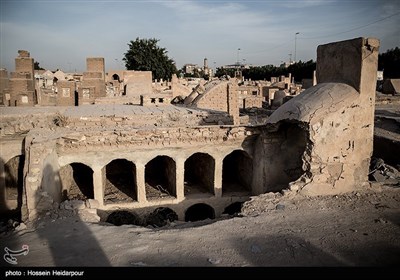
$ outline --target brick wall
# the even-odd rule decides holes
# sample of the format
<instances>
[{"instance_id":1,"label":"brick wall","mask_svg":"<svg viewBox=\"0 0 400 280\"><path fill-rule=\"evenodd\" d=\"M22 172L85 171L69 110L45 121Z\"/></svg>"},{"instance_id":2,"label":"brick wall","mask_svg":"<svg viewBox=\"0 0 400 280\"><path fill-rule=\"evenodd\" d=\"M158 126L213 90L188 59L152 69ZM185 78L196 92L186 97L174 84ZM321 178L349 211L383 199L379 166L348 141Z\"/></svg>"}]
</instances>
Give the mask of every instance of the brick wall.
<instances>
[{"instance_id":1,"label":"brick wall","mask_svg":"<svg viewBox=\"0 0 400 280\"><path fill-rule=\"evenodd\" d=\"M263 97L259 96L248 96L242 99L242 101L244 103L240 104L244 107L241 108L249 108L253 107L262 108L262 105Z\"/></svg>"},{"instance_id":2,"label":"brick wall","mask_svg":"<svg viewBox=\"0 0 400 280\"><path fill-rule=\"evenodd\" d=\"M90 72L98 72L102 73L101 76L101 78L104 82L105 80L105 63L104 58L98 57L90 57L86 59L87 67L87 71Z\"/></svg>"},{"instance_id":3,"label":"brick wall","mask_svg":"<svg viewBox=\"0 0 400 280\"><path fill-rule=\"evenodd\" d=\"M17 57L15 60L15 66L16 72L31 73L32 77L33 76L34 70L34 62L33 58L25 57L21 58Z\"/></svg>"},{"instance_id":4,"label":"brick wall","mask_svg":"<svg viewBox=\"0 0 400 280\"><path fill-rule=\"evenodd\" d=\"M58 91L57 98L57 106L74 106L75 104L75 82L73 81L59 81L57 84Z\"/></svg>"},{"instance_id":5,"label":"brick wall","mask_svg":"<svg viewBox=\"0 0 400 280\"><path fill-rule=\"evenodd\" d=\"M228 110L228 95L227 82L222 82L203 94L197 97L198 101L195 100L194 103L195 104L197 108L201 108L214 110L227 112Z\"/></svg>"}]
</instances>

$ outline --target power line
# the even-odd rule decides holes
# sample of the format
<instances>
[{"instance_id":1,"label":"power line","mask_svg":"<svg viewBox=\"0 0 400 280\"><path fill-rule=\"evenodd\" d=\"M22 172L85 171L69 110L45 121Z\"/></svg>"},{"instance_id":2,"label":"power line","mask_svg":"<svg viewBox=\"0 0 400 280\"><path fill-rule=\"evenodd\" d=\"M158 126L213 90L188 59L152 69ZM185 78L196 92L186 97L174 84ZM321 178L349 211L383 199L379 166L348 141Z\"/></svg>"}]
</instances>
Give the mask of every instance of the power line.
<instances>
[{"instance_id":1,"label":"power line","mask_svg":"<svg viewBox=\"0 0 400 280\"><path fill-rule=\"evenodd\" d=\"M283 42L282 44L275 46L271 48L260 50L259 51L245 52L244 54L248 55L249 54L253 54L260 53L268 51L271 51L280 47L288 44L289 43L294 41L294 39L291 39L291 40Z\"/></svg>"},{"instance_id":2,"label":"power line","mask_svg":"<svg viewBox=\"0 0 400 280\"><path fill-rule=\"evenodd\" d=\"M333 36L339 35L350 32L352 31L361 29L374 24L385 20L392 17L400 14L400 12L398 12L396 13L378 20L372 22L358 27L353 28L349 30L336 33L333 34L316 37L300 37L297 39L318 39L325 38Z\"/></svg>"}]
</instances>

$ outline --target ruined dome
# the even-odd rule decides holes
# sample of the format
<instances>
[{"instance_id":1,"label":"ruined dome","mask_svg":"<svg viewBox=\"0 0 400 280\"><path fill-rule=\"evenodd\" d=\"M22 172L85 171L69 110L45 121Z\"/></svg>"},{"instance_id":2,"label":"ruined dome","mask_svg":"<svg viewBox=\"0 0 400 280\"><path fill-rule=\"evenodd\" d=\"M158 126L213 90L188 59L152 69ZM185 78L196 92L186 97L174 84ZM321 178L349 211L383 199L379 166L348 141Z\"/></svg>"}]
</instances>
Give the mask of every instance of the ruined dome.
<instances>
[{"instance_id":1,"label":"ruined dome","mask_svg":"<svg viewBox=\"0 0 400 280\"><path fill-rule=\"evenodd\" d=\"M276 123L285 119L290 119L304 122L308 122L311 124L315 123L322 119L327 115L335 112L343 107L343 102L347 103L354 100L360 95L353 87L343 83L321 83L304 91L281 106L273 113L267 121L267 123Z\"/></svg>"}]
</instances>

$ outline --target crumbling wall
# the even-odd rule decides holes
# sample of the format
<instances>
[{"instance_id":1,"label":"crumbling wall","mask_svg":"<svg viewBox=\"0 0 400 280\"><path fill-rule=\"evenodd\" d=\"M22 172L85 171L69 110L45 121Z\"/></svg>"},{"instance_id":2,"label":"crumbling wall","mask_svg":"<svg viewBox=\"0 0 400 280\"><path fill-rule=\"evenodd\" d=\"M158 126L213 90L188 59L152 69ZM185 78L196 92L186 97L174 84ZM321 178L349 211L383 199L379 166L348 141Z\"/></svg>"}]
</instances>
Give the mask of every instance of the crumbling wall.
<instances>
[{"instance_id":1,"label":"crumbling wall","mask_svg":"<svg viewBox=\"0 0 400 280\"><path fill-rule=\"evenodd\" d=\"M193 101L193 106L197 108L208 109L227 112L228 108L228 87L229 81L224 81L210 88L203 93L197 96Z\"/></svg>"},{"instance_id":2,"label":"crumbling wall","mask_svg":"<svg viewBox=\"0 0 400 280\"><path fill-rule=\"evenodd\" d=\"M262 108L262 105L263 97L259 96L246 96L248 97L241 98L242 102L242 106L241 106L243 109L255 107L258 108Z\"/></svg>"},{"instance_id":3,"label":"crumbling wall","mask_svg":"<svg viewBox=\"0 0 400 280\"><path fill-rule=\"evenodd\" d=\"M256 176L263 176L262 184L258 186L258 193L274 191L280 191L287 188L290 182L297 180L305 173L306 169L303 163L305 160L306 151L310 148L309 135L306 127L303 123L291 121L282 121L278 126L272 125L267 125L255 145L258 152L255 153L255 162L259 162L255 167Z\"/></svg>"},{"instance_id":4,"label":"crumbling wall","mask_svg":"<svg viewBox=\"0 0 400 280\"><path fill-rule=\"evenodd\" d=\"M35 219L40 215L53 208L53 202L61 202L61 183L58 172L59 168L58 161L58 157L55 151L56 146L55 142L50 139L40 140L40 134L35 134L38 132L30 131L25 139L25 150L24 183L21 214L22 220Z\"/></svg>"},{"instance_id":5,"label":"crumbling wall","mask_svg":"<svg viewBox=\"0 0 400 280\"><path fill-rule=\"evenodd\" d=\"M58 91L57 96L57 106L74 106L76 101L77 97L75 93L75 81L58 81L57 84Z\"/></svg>"},{"instance_id":6,"label":"crumbling wall","mask_svg":"<svg viewBox=\"0 0 400 280\"><path fill-rule=\"evenodd\" d=\"M377 62L379 43L377 39L356 38L356 39L319 46L317 53L317 63L318 85L308 89L283 105L273 113L267 123L280 125L288 121L297 121L303 123L308 131L310 144L303 155L303 167L305 174L291 186L294 190L299 188L302 193L313 195L339 193L353 190L361 187L368 183L367 179L370 158L372 154L375 90Z\"/></svg>"},{"instance_id":7,"label":"crumbling wall","mask_svg":"<svg viewBox=\"0 0 400 280\"><path fill-rule=\"evenodd\" d=\"M172 76L171 83L172 97L181 96L185 97L189 95L192 91L191 87L187 86L182 84L180 79L178 79L176 74L173 74Z\"/></svg>"},{"instance_id":8,"label":"crumbling wall","mask_svg":"<svg viewBox=\"0 0 400 280\"><path fill-rule=\"evenodd\" d=\"M34 106L37 102L35 94L34 67L34 60L30 56L29 52L22 50L18 50L18 56L15 60L15 66L16 72L11 72L10 79L8 85L8 90L5 91L6 100L5 103L8 106Z\"/></svg>"}]
</instances>

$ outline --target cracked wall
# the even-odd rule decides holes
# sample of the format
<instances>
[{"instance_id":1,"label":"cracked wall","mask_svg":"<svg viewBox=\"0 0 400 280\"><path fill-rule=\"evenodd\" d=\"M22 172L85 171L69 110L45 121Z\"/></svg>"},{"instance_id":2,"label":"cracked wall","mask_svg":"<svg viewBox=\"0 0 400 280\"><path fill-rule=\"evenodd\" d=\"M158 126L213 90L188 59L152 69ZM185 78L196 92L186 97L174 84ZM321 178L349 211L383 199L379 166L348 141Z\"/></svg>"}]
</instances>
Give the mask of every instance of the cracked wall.
<instances>
[{"instance_id":1,"label":"cracked wall","mask_svg":"<svg viewBox=\"0 0 400 280\"><path fill-rule=\"evenodd\" d=\"M273 113L268 121L268 125L280 125L286 121L298 121L304 123L309 133L310 149L306 149L303 156L303 163L306 171L296 183L291 183L292 188L308 195L333 194L349 191L365 186L369 182L367 177L370 158L372 153L376 75L379 41L373 38L358 38L350 40L319 46L317 52L317 77L319 84L308 89L298 96L286 103Z\"/></svg>"}]
</instances>

